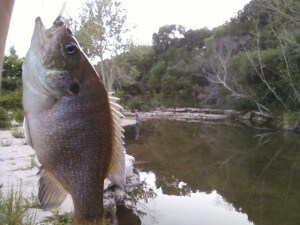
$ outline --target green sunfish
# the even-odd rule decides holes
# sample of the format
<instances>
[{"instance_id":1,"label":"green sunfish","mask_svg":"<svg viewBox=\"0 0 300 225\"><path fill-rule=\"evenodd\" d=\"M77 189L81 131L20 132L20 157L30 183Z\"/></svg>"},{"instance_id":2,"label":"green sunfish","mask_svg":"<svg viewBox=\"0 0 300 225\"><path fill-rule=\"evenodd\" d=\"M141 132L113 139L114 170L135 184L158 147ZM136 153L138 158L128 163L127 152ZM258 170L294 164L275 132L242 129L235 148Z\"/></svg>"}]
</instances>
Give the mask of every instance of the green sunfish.
<instances>
[{"instance_id":1,"label":"green sunfish","mask_svg":"<svg viewBox=\"0 0 300 225\"><path fill-rule=\"evenodd\" d=\"M121 115L119 111L120 107L116 102L116 98L107 92L97 73L83 52L70 30L59 16L50 28L46 30L39 16L35 22L35 26L30 46L23 64L23 104L25 117L24 122L25 132L27 141L35 151L41 165L38 195L42 209L52 209L58 207L65 199L68 192L71 196L74 204L74 223L82 225L97 225L104 224L103 213L103 192L104 180L107 176L115 185L123 187L125 183L125 164L122 137L122 129L119 123Z\"/></svg>"}]
</instances>

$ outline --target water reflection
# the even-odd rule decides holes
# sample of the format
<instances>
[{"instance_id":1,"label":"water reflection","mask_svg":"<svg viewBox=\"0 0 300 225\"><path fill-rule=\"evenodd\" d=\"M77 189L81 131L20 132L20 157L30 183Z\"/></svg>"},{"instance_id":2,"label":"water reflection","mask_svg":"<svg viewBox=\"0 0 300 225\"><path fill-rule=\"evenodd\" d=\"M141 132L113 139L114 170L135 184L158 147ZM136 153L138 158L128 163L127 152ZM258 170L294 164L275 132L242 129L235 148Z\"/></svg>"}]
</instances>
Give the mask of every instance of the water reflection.
<instances>
[{"instance_id":1,"label":"water reflection","mask_svg":"<svg viewBox=\"0 0 300 225\"><path fill-rule=\"evenodd\" d=\"M119 205L117 208L117 213L118 225L139 225L141 224L141 220L139 215L138 215L128 208L122 205Z\"/></svg>"},{"instance_id":2,"label":"water reflection","mask_svg":"<svg viewBox=\"0 0 300 225\"><path fill-rule=\"evenodd\" d=\"M145 178L145 182L157 196L145 203L145 198L137 198L137 209L139 204L143 204L151 211L152 215L145 214L141 216L142 224L188 224L244 224L269 225L280 224L295 225L300 221L299 211L300 207L300 180L298 175L300 171L299 161L300 153L298 149L300 145L298 136L291 133L270 132L244 127L233 127L222 125L213 125L194 123L162 121L144 122L141 127L141 138L136 142L134 130L127 130L127 149L129 153L136 157L137 167Z\"/></svg>"},{"instance_id":3,"label":"water reflection","mask_svg":"<svg viewBox=\"0 0 300 225\"><path fill-rule=\"evenodd\" d=\"M147 205L148 211L142 218L142 224L146 225L159 224L169 225L180 224L198 225L201 224L220 225L218 224L227 225L237 224L242 225L246 225L253 224L248 222L247 215L236 211L232 205L228 203L215 191L208 194L201 192L190 193L188 196L166 195L162 193L162 189L156 187L156 177L154 173L149 173L141 172L141 178L156 191L156 197L144 203L144 199L140 199L140 204L136 204L139 209L141 204ZM178 187L180 189L186 185L182 182ZM212 211L214 215L211 215Z\"/></svg>"},{"instance_id":4,"label":"water reflection","mask_svg":"<svg viewBox=\"0 0 300 225\"><path fill-rule=\"evenodd\" d=\"M135 129L135 140L137 141L140 137L140 123L136 123L134 127Z\"/></svg>"}]
</instances>

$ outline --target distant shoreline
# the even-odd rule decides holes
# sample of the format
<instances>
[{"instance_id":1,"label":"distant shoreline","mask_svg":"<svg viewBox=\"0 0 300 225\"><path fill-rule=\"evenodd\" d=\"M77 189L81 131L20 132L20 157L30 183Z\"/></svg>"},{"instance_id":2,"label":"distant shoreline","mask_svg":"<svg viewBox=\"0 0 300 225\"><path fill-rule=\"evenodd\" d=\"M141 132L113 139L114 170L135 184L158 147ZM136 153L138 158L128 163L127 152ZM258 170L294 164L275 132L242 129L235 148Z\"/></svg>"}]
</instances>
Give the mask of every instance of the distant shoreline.
<instances>
[{"instance_id":1,"label":"distant shoreline","mask_svg":"<svg viewBox=\"0 0 300 225\"><path fill-rule=\"evenodd\" d=\"M203 121L212 122L223 122L227 121L232 122L241 122L245 124L251 126L269 126L271 122L275 119L273 116L256 111L242 112L234 110L224 110L212 109L190 108L178 108L160 109L160 108L153 111L147 112L138 112L139 117L141 121L145 121L153 119L163 119L180 121L199 122L205 122ZM129 121L127 125L135 125L135 114L131 112L127 111L122 111L126 118L122 120Z\"/></svg>"}]
</instances>

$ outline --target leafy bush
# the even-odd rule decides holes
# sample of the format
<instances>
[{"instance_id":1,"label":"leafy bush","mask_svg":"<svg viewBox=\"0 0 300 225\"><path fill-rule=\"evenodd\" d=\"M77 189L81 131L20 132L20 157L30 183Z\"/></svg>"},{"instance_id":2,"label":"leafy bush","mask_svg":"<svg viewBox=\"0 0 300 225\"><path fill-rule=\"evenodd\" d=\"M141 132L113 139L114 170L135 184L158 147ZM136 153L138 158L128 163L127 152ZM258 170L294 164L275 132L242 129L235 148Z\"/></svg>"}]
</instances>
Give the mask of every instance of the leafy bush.
<instances>
[{"instance_id":1,"label":"leafy bush","mask_svg":"<svg viewBox=\"0 0 300 225\"><path fill-rule=\"evenodd\" d=\"M12 136L16 138L24 138L24 133L22 129L18 128L13 128L12 132Z\"/></svg>"},{"instance_id":2,"label":"leafy bush","mask_svg":"<svg viewBox=\"0 0 300 225\"><path fill-rule=\"evenodd\" d=\"M71 225L73 220L72 217L72 215L68 213L66 213L62 215L60 215L56 212L53 216L47 217L43 222L47 224L61 225Z\"/></svg>"},{"instance_id":3,"label":"leafy bush","mask_svg":"<svg viewBox=\"0 0 300 225\"><path fill-rule=\"evenodd\" d=\"M21 109L17 109L13 111L12 115L12 119L13 119L20 123L21 122L23 122L24 116L23 110Z\"/></svg>"},{"instance_id":4,"label":"leafy bush","mask_svg":"<svg viewBox=\"0 0 300 225\"><path fill-rule=\"evenodd\" d=\"M138 95L133 97L129 100L128 105L129 109L134 110L136 109L139 110L139 111L144 109L145 99L145 97L140 95Z\"/></svg>"},{"instance_id":5,"label":"leafy bush","mask_svg":"<svg viewBox=\"0 0 300 225\"><path fill-rule=\"evenodd\" d=\"M25 197L22 192L21 188L17 191L14 189L12 187L6 197L0 195L0 224L17 225L23 224L24 220L28 223L25 224L31 225L35 224L34 221L34 215L27 215L26 210L30 208L35 207L38 205L36 197L33 196Z\"/></svg>"},{"instance_id":6,"label":"leafy bush","mask_svg":"<svg viewBox=\"0 0 300 225\"><path fill-rule=\"evenodd\" d=\"M254 102L244 98L237 98L230 96L229 95L226 99L226 103L227 107L235 110L244 111L255 110L257 109L255 104L254 103Z\"/></svg>"},{"instance_id":7,"label":"leafy bush","mask_svg":"<svg viewBox=\"0 0 300 225\"><path fill-rule=\"evenodd\" d=\"M0 105L5 108L5 109L10 110L22 109L22 89L20 88L16 90L11 92L5 92L1 93L0 100Z\"/></svg>"},{"instance_id":8,"label":"leafy bush","mask_svg":"<svg viewBox=\"0 0 300 225\"><path fill-rule=\"evenodd\" d=\"M160 83L161 79L164 75L166 71L167 67L167 65L165 61L161 61L155 64L154 64L150 72L150 76L147 84L151 89L155 89L159 90L160 86Z\"/></svg>"},{"instance_id":9,"label":"leafy bush","mask_svg":"<svg viewBox=\"0 0 300 225\"><path fill-rule=\"evenodd\" d=\"M7 127L10 120L14 119L19 122L23 121L22 102L22 82L21 78L22 70L22 65L23 59L19 58L14 48L11 46L9 55L5 57L3 68L2 91L1 89L0 102L1 107L0 110L0 127ZM13 112L9 114L8 112Z\"/></svg>"},{"instance_id":10,"label":"leafy bush","mask_svg":"<svg viewBox=\"0 0 300 225\"><path fill-rule=\"evenodd\" d=\"M14 91L22 86L22 82L20 78L12 77L3 77L2 82L2 89L6 91Z\"/></svg>"},{"instance_id":11,"label":"leafy bush","mask_svg":"<svg viewBox=\"0 0 300 225\"><path fill-rule=\"evenodd\" d=\"M8 112L2 107L0 105L0 128L5 128L9 127L10 123Z\"/></svg>"},{"instance_id":12,"label":"leafy bush","mask_svg":"<svg viewBox=\"0 0 300 225\"><path fill-rule=\"evenodd\" d=\"M278 124L280 126L285 129L292 130L296 127L298 122L300 126L300 113L298 112L290 112L288 113L284 113L282 118L282 122Z\"/></svg>"}]
</instances>

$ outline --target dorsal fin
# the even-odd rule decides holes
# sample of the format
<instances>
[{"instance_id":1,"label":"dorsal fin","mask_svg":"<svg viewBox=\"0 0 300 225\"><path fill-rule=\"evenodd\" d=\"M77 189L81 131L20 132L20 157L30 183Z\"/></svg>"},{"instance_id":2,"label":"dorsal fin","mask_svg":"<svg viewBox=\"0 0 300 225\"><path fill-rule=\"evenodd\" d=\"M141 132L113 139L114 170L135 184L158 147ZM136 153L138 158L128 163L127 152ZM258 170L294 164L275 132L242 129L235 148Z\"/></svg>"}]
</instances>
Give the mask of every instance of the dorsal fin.
<instances>
[{"instance_id":1,"label":"dorsal fin","mask_svg":"<svg viewBox=\"0 0 300 225\"><path fill-rule=\"evenodd\" d=\"M126 175L125 172L125 158L123 137L123 131L124 131L121 125L121 117L124 117L120 110L123 107L118 104L115 102L119 99L111 95L114 93L109 93L108 95L113 119L113 144L112 159L110 165L109 171L108 178L112 183L117 185L124 190L125 188Z\"/></svg>"}]
</instances>

